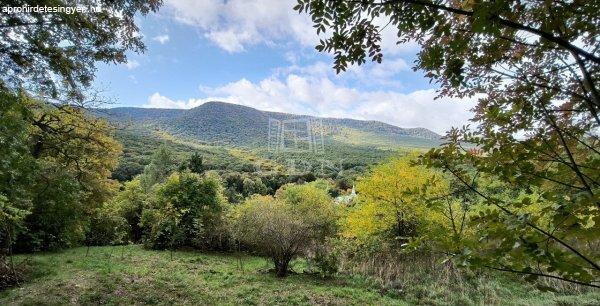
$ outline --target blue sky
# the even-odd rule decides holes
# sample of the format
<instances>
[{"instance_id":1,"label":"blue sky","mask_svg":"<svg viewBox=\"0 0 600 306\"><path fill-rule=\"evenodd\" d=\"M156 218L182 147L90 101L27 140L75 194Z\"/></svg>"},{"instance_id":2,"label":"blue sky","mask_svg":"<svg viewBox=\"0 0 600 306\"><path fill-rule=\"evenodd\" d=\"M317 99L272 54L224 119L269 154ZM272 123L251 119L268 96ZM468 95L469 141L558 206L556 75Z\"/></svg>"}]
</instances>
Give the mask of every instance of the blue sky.
<instances>
[{"instance_id":1,"label":"blue sky","mask_svg":"<svg viewBox=\"0 0 600 306\"><path fill-rule=\"evenodd\" d=\"M396 45L394 30L386 28L383 34L384 63L350 68L347 72L337 75L333 72L331 56L313 50L318 38L307 17L292 11L295 0L166 0L160 12L139 19L140 32L148 50L142 54L130 54L127 65L100 65L95 86L119 106L167 108L191 108L215 100L245 105L265 110L333 117L344 117L382 121L402 127L425 127L441 133L451 127L464 124L470 116L469 110L474 102L446 98L435 100L435 88L422 74L411 69L419 47L415 44Z\"/></svg>"}]
</instances>

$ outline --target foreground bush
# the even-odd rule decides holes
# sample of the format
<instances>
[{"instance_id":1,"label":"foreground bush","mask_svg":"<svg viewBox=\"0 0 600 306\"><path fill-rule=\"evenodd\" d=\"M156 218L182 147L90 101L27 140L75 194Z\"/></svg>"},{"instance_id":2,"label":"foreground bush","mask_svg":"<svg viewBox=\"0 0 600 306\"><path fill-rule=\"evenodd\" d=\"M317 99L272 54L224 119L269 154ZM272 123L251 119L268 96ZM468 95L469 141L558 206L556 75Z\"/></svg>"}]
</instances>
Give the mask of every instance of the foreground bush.
<instances>
[{"instance_id":1,"label":"foreground bush","mask_svg":"<svg viewBox=\"0 0 600 306\"><path fill-rule=\"evenodd\" d=\"M281 277L287 275L290 261L300 255L308 253L313 246L324 242L325 238L331 236L335 231L335 224L336 220L332 200L325 190L315 187L313 183L304 185L286 185L276 192L276 197L266 196L255 196L249 199L234 212L232 226L235 237L241 242L260 254L273 260L276 274Z\"/></svg>"},{"instance_id":2,"label":"foreground bush","mask_svg":"<svg viewBox=\"0 0 600 306\"><path fill-rule=\"evenodd\" d=\"M139 176L134 179L124 184L123 188L110 203L116 211L126 222L125 230L127 231L125 239L132 242L137 243L141 242L142 238L142 234L141 219L144 207L147 206L149 194L145 192L141 184Z\"/></svg>"},{"instance_id":3,"label":"foreground bush","mask_svg":"<svg viewBox=\"0 0 600 306\"><path fill-rule=\"evenodd\" d=\"M110 245L126 243L129 227L126 219L122 217L113 202L108 202L102 207L94 210L90 218L90 221L86 233L85 244L89 246L93 245L97 246L104 245Z\"/></svg>"},{"instance_id":4,"label":"foreground bush","mask_svg":"<svg viewBox=\"0 0 600 306\"><path fill-rule=\"evenodd\" d=\"M222 248L225 234L223 218L226 206L226 202L222 194L222 188L218 179L211 176L202 177L195 173L174 173L162 184L155 186L155 194L149 202L149 207L143 211L141 222L146 233L145 244L153 249L162 249L186 246L197 248L214 249Z\"/></svg>"}]
</instances>

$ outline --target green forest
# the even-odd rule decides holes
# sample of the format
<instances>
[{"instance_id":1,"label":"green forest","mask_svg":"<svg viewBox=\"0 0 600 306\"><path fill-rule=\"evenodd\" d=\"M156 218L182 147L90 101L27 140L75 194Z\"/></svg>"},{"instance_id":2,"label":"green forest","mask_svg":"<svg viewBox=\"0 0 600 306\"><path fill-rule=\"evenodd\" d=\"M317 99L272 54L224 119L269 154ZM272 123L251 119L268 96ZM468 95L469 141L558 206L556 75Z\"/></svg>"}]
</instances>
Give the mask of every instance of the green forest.
<instances>
[{"instance_id":1,"label":"green forest","mask_svg":"<svg viewBox=\"0 0 600 306\"><path fill-rule=\"evenodd\" d=\"M128 305L133 304L188 305L600 305L600 36L599 4L595 1L516 1L374 0L356 1L298 0L289 11L308 17L319 40L315 52L329 54L333 72L342 74L369 61L380 63L383 58L379 20L393 28L399 42L414 41L420 48L413 66L439 87L439 97L467 97L477 100L469 121L441 136L425 128L402 128L377 121L327 118L262 110L213 100L191 109L110 108L93 82L99 64L124 64L132 53L143 53L147 47L138 32L138 20L163 9L162 0L81 1L107 10L58 14L0 14L0 305ZM299 150L271 149L271 121L319 122L310 149ZM68 7L76 1L0 1L0 7L42 4Z\"/></svg>"}]
</instances>

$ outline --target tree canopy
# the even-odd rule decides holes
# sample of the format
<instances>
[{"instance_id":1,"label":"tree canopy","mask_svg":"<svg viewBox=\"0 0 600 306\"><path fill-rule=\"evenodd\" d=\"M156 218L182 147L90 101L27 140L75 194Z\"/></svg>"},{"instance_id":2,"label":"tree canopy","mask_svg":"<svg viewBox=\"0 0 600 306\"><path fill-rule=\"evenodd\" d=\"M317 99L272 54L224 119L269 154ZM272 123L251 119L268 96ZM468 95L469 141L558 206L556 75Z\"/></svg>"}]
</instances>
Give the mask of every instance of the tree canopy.
<instances>
[{"instance_id":1,"label":"tree canopy","mask_svg":"<svg viewBox=\"0 0 600 306\"><path fill-rule=\"evenodd\" d=\"M597 80L600 76L600 52L598 40L600 28L599 3L594 1L521 1L381 0L350 1L299 0L295 9L310 15L317 33L324 33L316 50L334 53L334 68L339 72L354 64L364 64L367 59L382 62L381 32L386 26L396 31L398 44L413 41L422 46L414 66L439 85L440 96L475 97L479 102L474 109L473 126L452 129L446 137L447 144L426 154L422 160L423 165L440 168L450 173L491 209L481 211L481 222L496 231L480 231L482 241L496 241L492 245L481 244L480 255L473 255L471 250L465 251L466 262L499 270L531 275L552 277L593 286L600 276L599 252L595 246L600 238L600 143L598 139L600 100ZM482 180L495 180L516 191L525 190L521 198L498 196L495 189L486 188ZM545 203L552 203L537 217L521 209L540 201L532 199L539 195ZM500 262L484 246L503 250L507 245L519 251ZM551 221L550 229L541 225L540 217Z\"/></svg>"},{"instance_id":2,"label":"tree canopy","mask_svg":"<svg viewBox=\"0 0 600 306\"><path fill-rule=\"evenodd\" d=\"M110 137L111 130L106 121L89 117L80 109L65 105L56 107L31 98L26 95L13 95L6 92L0 92L0 151L2 158L0 169L0 194L3 198L2 214L10 226L1 229L3 236L7 236L21 250L49 249L67 246L81 241L84 234L88 218L93 211L109 199L116 187L115 182L109 179L111 170L116 166L116 158L121 152L121 145Z\"/></svg>"},{"instance_id":3,"label":"tree canopy","mask_svg":"<svg viewBox=\"0 0 600 306\"><path fill-rule=\"evenodd\" d=\"M376 167L366 176L359 180L357 187L359 193L358 202L350 211L346 219L343 233L344 237L357 239L361 242L365 242L380 234L400 243L405 243L422 235L427 223L440 216L439 212L427 206L431 201L426 199L442 196L448 193L448 182L441 174L421 166L412 165L418 155L413 154L391 160Z\"/></svg>"},{"instance_id":4,"label":"tree canopy","mask_svg":"<svg viewBox=\"0 0 600 306\"><path fill-rule=\"evenodd\" d=\"M158 10L162 0L86 0L82 1L60 0L35 1L36 6L61 7L80 7L85 9L70 14L66 12L47 13L28 10L17 13L1 12L0 17L0 70L0 88L17 89L24 87L50 98L61 98L70 103L84 100L84 90L91 85L95 72L95 64L99 61L109 63L126 63L126 51L140 52L145 48L134 19L137 14L145 14ZM30 0L3 1L3 7L15 7L30 8L34 6Z\"/></svg>"}]
</instances>

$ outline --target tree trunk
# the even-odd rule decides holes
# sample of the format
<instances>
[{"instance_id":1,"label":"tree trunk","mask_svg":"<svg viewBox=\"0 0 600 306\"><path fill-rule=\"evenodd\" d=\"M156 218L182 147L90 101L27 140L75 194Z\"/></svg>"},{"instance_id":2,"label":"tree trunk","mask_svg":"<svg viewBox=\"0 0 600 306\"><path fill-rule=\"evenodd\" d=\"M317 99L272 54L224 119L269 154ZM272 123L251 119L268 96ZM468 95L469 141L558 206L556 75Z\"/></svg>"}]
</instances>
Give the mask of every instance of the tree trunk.
<instances>
[{"instance_id":1,"label":"tree trunk","mask_svg":"<svg viewBox=\"0 0 600 306\"><path fill-rule=\"evenodd\" d=\"M276 259L275 261L275 265L276 275L279 277L283 277L287 276L289 261L290 260L282 259Z\"/></svg>"}]
</instances>

